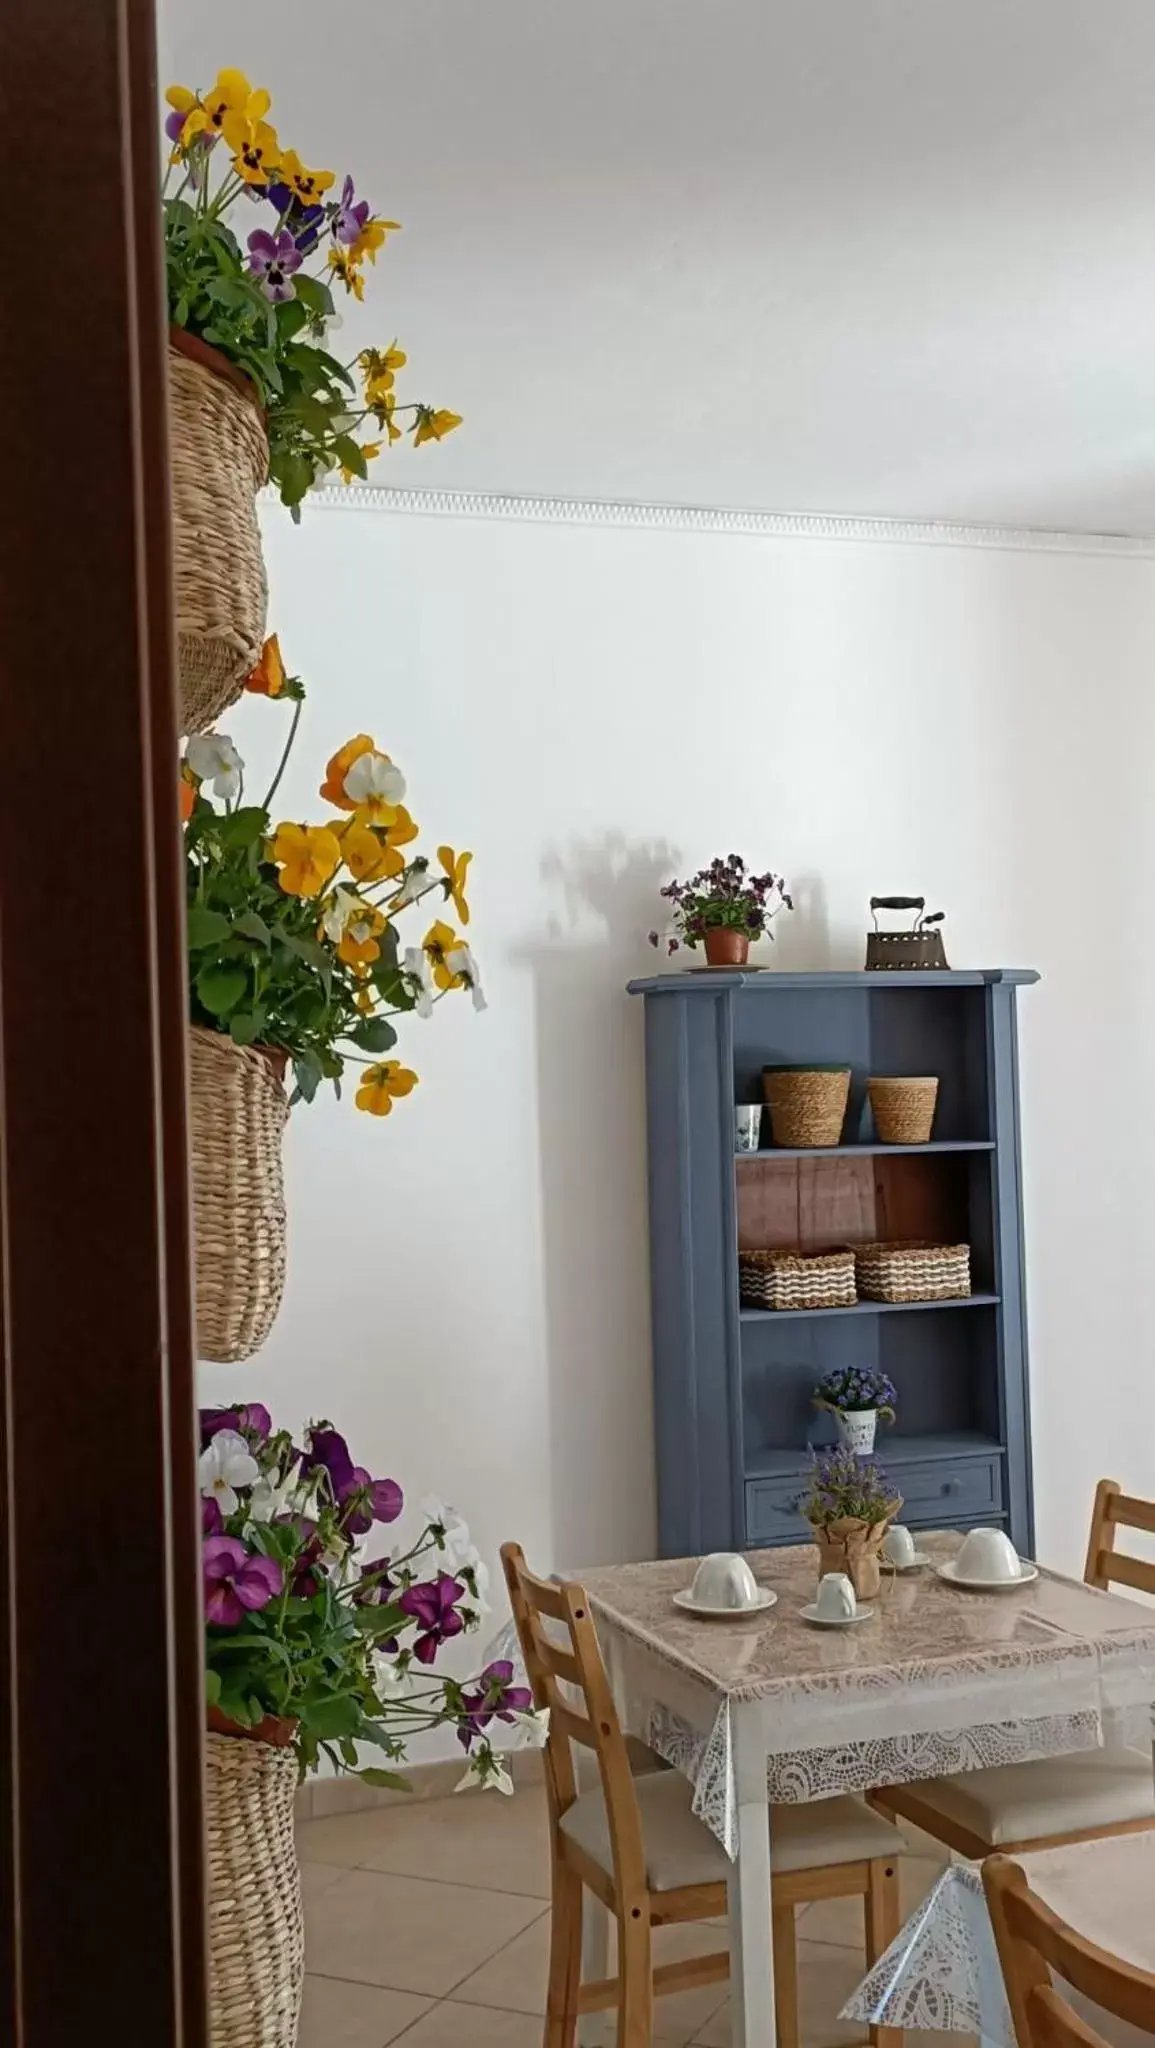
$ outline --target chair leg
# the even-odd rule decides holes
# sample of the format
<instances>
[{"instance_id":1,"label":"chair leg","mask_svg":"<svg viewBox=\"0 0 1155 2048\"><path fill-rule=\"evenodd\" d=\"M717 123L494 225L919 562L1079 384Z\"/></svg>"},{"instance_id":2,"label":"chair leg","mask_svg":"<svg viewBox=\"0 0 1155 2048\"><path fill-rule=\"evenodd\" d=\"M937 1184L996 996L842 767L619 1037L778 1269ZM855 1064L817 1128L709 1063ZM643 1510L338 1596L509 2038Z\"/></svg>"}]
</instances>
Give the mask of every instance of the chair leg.
<instances>
[{"instance_id":1,"label":"chair leg","mask_svg":"<svg viewBox=\"0 0 1155 2048\"><path fill-rule=\"evenodd\" d=\"M773 1903L772 1908L772 1938L777 2048L799 2048L799 2015L795 1910L793 1905Z\"/></svg>"},{"instance_id":2,"label":"chair leg","mask_svg":"<svg viewBox=\"0 0 1155 2048\"><path fill-rule=\"evenodd\" d=\"M593 1894L583 1900L583 1912L581 1954L581 1983L604 1981L610 1976L609 1941L612 1915ZM578 2032L579 2048L602 2048L610 2037L608 2013L599 2011L585 2014L579 2019Z\"/></svg>"},{"instance_id":3,"label":"chair leg","mask_svg":"<svg viewBox=\"0 0 1155 2048\"><path fill-rule=\"evenodd\" d=\"M544 2048L575 2048L577 2021L577 1997L580 1980L583 1902L583 1889L580 1877L558 1858L553 1864L552 1881L551 1932Z\"/></svg>"},{"instance_id":4,"label":"chair leg","mask_svg":"<svg viewBox=\"0 0 1155 2048\"><path fill-rule=\"evenodd\" d=\"M647 1900L644 1904L622 1905L618 1920L618 1973L620 1988L620 2001L618 2013L617 2048L651 2048L654 2003L649 1905Z\"/></svg>"},{"instance_id":5,"label":"chair leg","mask_svg":"<svg viewBox=\"0 0 1155 2048\"><path fill-rule=\"evenodd\" d=\"M898 1865L895 1858L872 1859L869 1865L868 1889L865 1900L865 1939L867 1967L872 1967L899 1932L901 1922ZM883 2026L870 2026L870 2039L875 2048L902 2048L903 2029Z\"/></svg>"}]
</instances>

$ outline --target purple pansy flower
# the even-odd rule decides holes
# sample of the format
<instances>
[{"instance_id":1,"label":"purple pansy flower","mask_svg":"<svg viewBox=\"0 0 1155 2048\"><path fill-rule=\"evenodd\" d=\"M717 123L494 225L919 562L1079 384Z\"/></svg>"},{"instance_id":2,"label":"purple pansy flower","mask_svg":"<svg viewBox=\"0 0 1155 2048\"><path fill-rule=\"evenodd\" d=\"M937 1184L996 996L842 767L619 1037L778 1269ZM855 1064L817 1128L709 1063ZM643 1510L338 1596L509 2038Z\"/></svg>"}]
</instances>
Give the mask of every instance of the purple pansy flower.
<instances>
[{"instance_id":1,"label":"purple pansy flower","mask_svg":"<svg viewBox=\"0 0 1155 2048\"><path fill-rule=\"evenodd\" d=\"M403 1509L403 1495L400 1486L393 1479L373 1480L365 1468L353 1467L351 1482L340 1490L339 1499L342 1506L342 1526L347 1534L354 1537L366 1534L375 1522L388 1523L397 1519Z\"/></svg>"},{"instance_id":2,"label":"purple pansy flower","mask_svg":"<svg viewBox=\"0 0 1155 2048\"><path fill-rule=\"evenodd\" d=\"M292 274L301 264L302 254L290 232L282 227L275 236L262 229L254 230L248 237L250 273L259 281L265 296L275 303L293 299L296 290L291 281Z\"/></svg>"},{"instance_id":3,"label":"purple pansy flower","mask_svg":"<svg viewBox=\"0 0 1155 2048\"><path fill-rule=\"evenodd\" d=\"M179 144L187 116L185 112L174 109L167 116L164 123L164 132L167 138L175 144Z\"/></svg>"},{"instance_id":4,"label":"purple pansy flower","mask_svg":"<svg viewBox=\"0 0 1155 2048\"><path fill-rule=\"evenodd\" d=\"M495 1717L511 1724L518 1713L528 1712L533 1706L533 1697L530 1688L512 1685L513 1665L509 1660L498 1660L485 1668L479 1678L477 1691L462 1695L464 1716L458 1725L458 1739L467 1751Z\"/></svg>"},{"instance_id":5,"label":"purple pansy flower","mask_svg":"<svg viewBox=\"0 0 1155 2048\"><path fill-rule=\"evenodd\" d=\"M260 1403L249 1403L230 1408L201 1410L199 1416L202 1452L215 1436L225 1430L241 1434L248 1439L256 1438L263 1442L272 1434L272 1420L267 1407Z\"/></svg>"},{"instance_id":6,"label":"purple pansy flower","mask_svg":"<svg viewBox=\"0 0 1155 2048\"><path fill-rule=\"evenodd\" d=\"M401 1595L397 1605L417 1621L419 1632L414 1644L414 1654L418 1662L428 1665L433 1663L441 1643L461 1632L465 1624L455 1604L465 1596L466 1586L460 1581L442 1572L436 1580L417 1584L408 1588Z\"/></svg>"},{"instance_id":7,"label":"purple pansy flower","mask_svg":"<svg viewBox=\"0 0 1155 2048\"><path fill-rule=\"evenodd\" d=\"M246 1612L263 1609L283 1588L283 1573L279 1562L260 1553L251 1552L237 1539L218 1534L207 1539L202 1550L205 1618L209 1624L233 1628L243 1621Z\"/></svg>"},{"instance_id":8,"label":"purple pansy flower","mask_svg":"<svg viewBox=\"0 0 1155 2048\"><path fill-rule=\"evenodd\" d=\"M304 255L316 247L325 214L324 204L319 203L303 206L291 188L279 182L273 182L258 196L266 196L282 218L282 226L292 232L297 247Z\"/></svg>"},{"instance_id":9,"label":"purple pansy flower","mask_svg":"<svg viewBox=\"0 0 1155 2048\"><path fill-rule=\"evenodd\" d=\"M354 184L351 176L346 176L344 180L340 200L333 218L333 234L338 241L348 246L354 244L369 218L370 209L367 201L354 202Z\"/></svg>"},{"instance_id":10,"label":"purple pansy flower","mask_svg":"<svg viewBox=\"0 0 1155 2048\"><path fill-rule=\"evenodd\" d=\"M220 1534L223 1529L223 1519L217 1499L210 1495L202 1498L202 1536L207 1538Z\"/></svg>"},{"instance_id":11,"label":"purple pansy flower","mask_svg":"<svg viewBox=\"0 0 1155 2048\"><path fill-rule=\"evenodd\" d=\"M307 1435L307 1451L302 1463L301 1476L305 1479L322 1470L327 1473L335 1501L346 1499L355 1486L355 1468L345 1440L337 1431L325 1424L310 1430Z\"/></svg>"}]
</instances>

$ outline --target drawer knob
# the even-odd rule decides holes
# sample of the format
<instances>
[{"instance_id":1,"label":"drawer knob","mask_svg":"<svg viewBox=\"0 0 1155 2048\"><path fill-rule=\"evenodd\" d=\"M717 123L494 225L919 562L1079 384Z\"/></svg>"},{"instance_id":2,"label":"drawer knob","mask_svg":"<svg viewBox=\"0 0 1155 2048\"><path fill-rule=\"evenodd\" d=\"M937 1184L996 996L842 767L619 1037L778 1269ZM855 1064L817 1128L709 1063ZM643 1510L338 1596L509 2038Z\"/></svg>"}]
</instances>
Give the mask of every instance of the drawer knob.
<instances>
[{"instance_id":1,"label":"drawer knob","mask_svg":"<svg viewBox=\"0 0 1155 2048\"><path fill-rule=\"evenodd\" d=\"M959 1492L959 1483L955 1480L948 1480L943 1483L942 1492L946 1495L953 1495Z\"/></svg>"}]
</instances>

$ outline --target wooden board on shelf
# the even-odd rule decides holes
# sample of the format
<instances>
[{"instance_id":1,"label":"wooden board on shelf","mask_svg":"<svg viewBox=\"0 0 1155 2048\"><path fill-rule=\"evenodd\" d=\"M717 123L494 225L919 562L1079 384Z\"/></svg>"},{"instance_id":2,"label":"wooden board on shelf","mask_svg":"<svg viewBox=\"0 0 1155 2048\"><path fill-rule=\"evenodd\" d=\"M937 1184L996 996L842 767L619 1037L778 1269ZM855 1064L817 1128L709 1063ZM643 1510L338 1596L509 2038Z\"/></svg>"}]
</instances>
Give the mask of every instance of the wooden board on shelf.
<instances>
[{"instance_id":1,"label":"wooden board on shelf","mask_svg":"<svg viewBox=\"0 0 1155 2048\"><path fill-rule=\"evenodd\" d=\"M842 1244L919 1239L947 1243L968 1240L967 1155L871 1155L860 1159L846 1154L778 1160L769 1154L748 1159L737 1179L737 1221L739 1250L788 1247L815 1252Z\"/></svg>"}]
</instances>

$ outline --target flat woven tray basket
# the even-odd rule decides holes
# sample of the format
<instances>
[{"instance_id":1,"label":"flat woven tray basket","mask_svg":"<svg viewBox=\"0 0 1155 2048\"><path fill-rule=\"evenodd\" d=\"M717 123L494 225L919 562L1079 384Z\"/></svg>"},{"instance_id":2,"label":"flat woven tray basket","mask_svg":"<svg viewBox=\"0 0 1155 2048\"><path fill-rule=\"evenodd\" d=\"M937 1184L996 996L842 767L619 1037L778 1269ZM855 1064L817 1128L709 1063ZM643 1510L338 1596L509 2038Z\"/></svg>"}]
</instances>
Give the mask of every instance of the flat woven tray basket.
<instances>
[{"instance_id":1,"label":"flat woven tray basket","mask_svg":"<svg viewBox=\"0 0 1155 2048\"><path fill-rule=\"evenodd\" d=\"M739 1259L740 1293L743 1304L768 1309L817 1309L852 1305L857 1301L854 1253L848 1249L812 1255L773 1250L742 1252Z\"/></svg>"},{"instance_id":2,"label":"flat woven tray basket","mask_svg":"<svg viewBox=\"0 0 1155 2048\"><path fill-rule=\"evenodd\" d=\"M967 1244L946 1245L915 1242L897 1243L873 1243L854 1247L854 1255L858 1292L863 1299L891 1302L914 1302L968 1297L971 1293L970 1248Z\"/></svg>"}]
</instances>

